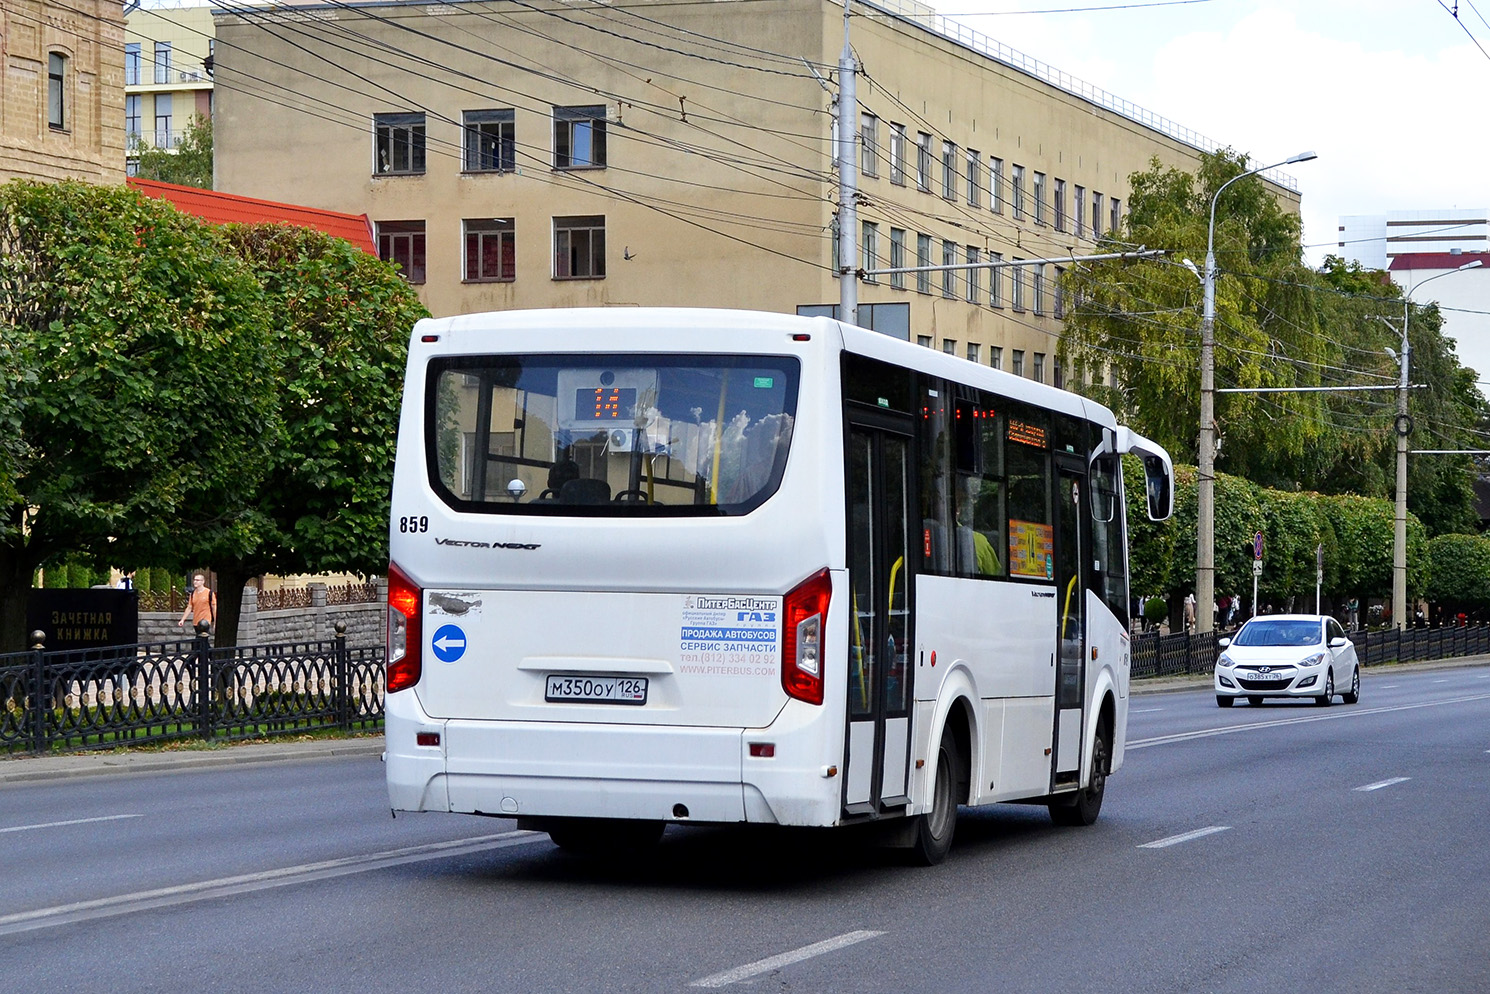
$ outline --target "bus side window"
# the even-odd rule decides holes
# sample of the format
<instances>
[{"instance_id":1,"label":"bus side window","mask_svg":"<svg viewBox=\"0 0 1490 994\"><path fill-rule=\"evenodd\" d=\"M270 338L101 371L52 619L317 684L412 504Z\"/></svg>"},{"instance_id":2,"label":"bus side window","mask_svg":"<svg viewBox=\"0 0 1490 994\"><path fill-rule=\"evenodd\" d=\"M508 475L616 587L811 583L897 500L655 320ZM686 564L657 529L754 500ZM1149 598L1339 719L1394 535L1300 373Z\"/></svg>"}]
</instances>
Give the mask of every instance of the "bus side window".
<instances>
[{"instance_id":1,"label":"bus side window","mask_svg":"<svg viewBox=\"0 0 1490 994\"><path fill-rule=\"evenodd\" d=\"M1010 404L1003 422L1006 440L1005 449L1008 567L1011 576L1048 580L1054 576L1053 539L1054 534L1049 449L1049 421L1042 411Z\"/></svg>"},{"instance_id":2,"label":"bus side window","mask_svg":"<svg viewBox=\"0 0 1490 994\"><path fill-rule=\"evenodd\" d=\"M952 533L953 519L950 501L952 482L948 405L951 401L943 381L927 379L922 382L920 391L919 432L919 474L922 528L921 541L921 572L949 576L953 571L949 538Z\"/></svg>"},{"instance_id":3,"label":"bus side window","mask_svg":"<svg viewBox=\"0 0 1490 994\"><path fill-rule=\"evenodd\" d=\"M1125 627L1129 621L1124 533L1124 503L1122 495L1120 464L1118 456L1108 454L1093 461L1090 490L1092 507L1094 572L1089 581L1092 590L1099 595Z\"/></svg>"}]
</instances>

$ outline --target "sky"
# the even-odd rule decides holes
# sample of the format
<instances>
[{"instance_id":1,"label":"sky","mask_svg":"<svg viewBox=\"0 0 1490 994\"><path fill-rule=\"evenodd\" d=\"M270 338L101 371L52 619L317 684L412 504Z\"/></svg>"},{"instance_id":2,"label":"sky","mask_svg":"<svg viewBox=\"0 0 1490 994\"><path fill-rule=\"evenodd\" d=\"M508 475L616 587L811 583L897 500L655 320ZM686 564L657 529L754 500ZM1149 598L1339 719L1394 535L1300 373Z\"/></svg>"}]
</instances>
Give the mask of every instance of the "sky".
<instances>
[{"instance_id":1,"label":"sky","mask_svg":"<svg viewBox=\"0 0 1490 994\"><path fill-rule=\"evenodd\" d=\"M1490 80L1490 0L1459 0L1459 21L1451 15L1452 0L1077 0L930 0L936 10L1012 47L1248 155L1255 165L1271 164L1312 149L1319 158L1285 168L1300 187L1307 259L1316 265L1337 248L1339 216L1405 210L1490 207L1490 129L1479 105Z\"/></svg>"}]
</instances>

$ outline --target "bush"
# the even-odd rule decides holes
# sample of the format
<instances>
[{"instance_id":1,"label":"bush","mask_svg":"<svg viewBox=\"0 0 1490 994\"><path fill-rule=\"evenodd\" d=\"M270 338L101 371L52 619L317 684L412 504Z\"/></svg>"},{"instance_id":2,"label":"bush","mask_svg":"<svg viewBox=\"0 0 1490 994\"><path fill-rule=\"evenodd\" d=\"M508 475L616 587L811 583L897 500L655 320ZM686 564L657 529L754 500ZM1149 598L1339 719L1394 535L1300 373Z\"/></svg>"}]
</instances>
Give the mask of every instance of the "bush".
<instances>
[{"instance_id":1,"label":"bush","mask_svg":"<svg viewBox=\"0 0 1490 994\"><path fill-rule=\"evenodd\" d=\"M1163 598L1154 597L1147 600L1143 606L1143 618L1151 625L1158 625L1166 619L1168 614L1168 604Z\"/></svg>"}]
</instances>

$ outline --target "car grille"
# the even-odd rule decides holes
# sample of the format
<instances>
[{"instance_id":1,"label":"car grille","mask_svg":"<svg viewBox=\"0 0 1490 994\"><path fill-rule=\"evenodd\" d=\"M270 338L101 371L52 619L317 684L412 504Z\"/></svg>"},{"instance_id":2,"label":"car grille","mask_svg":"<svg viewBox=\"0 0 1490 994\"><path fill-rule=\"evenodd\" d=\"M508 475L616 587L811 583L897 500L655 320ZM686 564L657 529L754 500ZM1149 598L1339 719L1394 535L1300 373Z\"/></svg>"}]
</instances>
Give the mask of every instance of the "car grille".
<instances>
[{"instance_id":1,"label":"car grille","mask_svg":"<svg viewBox=\"0 0 1490 994\"><path fill-rule=\"evenodd\" d=\"M1289 686L1291 678L1260 680L1255 679L1251 680L1238 678L1238 683L1243 690L1256 691L1281 690Z\"/></svg>"}]
</instances>

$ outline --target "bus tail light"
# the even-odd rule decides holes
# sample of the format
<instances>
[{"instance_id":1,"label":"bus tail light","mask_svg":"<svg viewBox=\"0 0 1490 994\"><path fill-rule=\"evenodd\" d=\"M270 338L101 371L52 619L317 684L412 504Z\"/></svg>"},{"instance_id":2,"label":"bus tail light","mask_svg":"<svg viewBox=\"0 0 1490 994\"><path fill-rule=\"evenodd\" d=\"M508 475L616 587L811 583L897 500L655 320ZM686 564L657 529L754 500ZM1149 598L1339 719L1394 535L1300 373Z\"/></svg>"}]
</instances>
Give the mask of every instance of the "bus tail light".
<instances>
[{"instance_id":1,"label":"bus tail light","mask_svg":"<svg viewBox=\"0 0 1490 994\"><path fill-rule=\"evenodd\" d=\"M782 672L781 677L783 689L790 697L820 706L824 700L824 663L822 656L825 620L827 616L831 594L831 575L825 567L794 588L785 596Z\"/></svg>"},{"instance_id":2,"label":"bus tail light","mask_svg":"<svg viewBox=\"0 0 1490 994\"><path fill-rule=\"evenodd\" d=\"M421 675L421 614L422 590L395 564L390 562L388 574L388 622L386 664L386 692L390 693L409 688L418 683Z\"/></svg>"}]
</instances>

